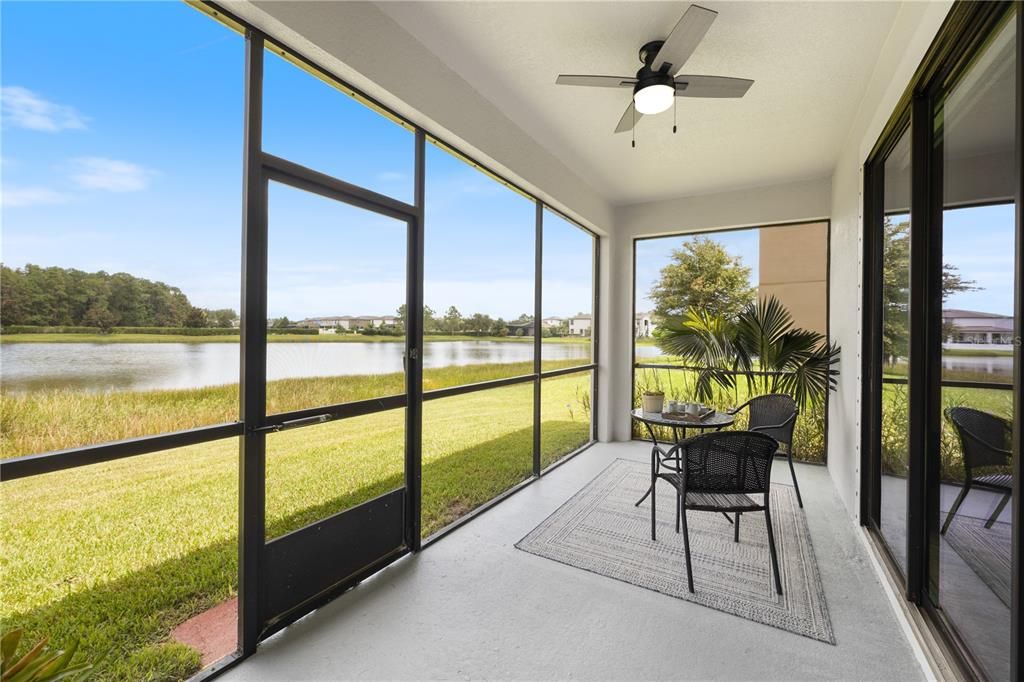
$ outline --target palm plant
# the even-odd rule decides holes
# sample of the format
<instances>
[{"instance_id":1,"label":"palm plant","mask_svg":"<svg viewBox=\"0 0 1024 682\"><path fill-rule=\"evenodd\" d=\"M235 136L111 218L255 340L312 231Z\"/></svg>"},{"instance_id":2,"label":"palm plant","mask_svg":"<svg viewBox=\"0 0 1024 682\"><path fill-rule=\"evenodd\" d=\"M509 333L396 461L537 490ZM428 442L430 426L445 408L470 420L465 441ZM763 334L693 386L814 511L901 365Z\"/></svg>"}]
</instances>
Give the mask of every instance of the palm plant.
<instances>
[{"instance_id":1,"label":"palm plant","mask_svg":"<svg viewBox=\"0 0 1024 682\"><path fill-rule=\"evenodd\" d=\"M791 395L801 407L823 402L826 393L837 385L840 348L818 332L795 327L790 313L776 297L769 297L749 304L733 317L690 308L682 317L664 320L655 331L658 346L667 354L678 356L697 371L696 391L700 400L711 401L716 387L735 392L737 376L745 377L749 393L756 394L781 392Z\"/></svg>"}]
</instances>

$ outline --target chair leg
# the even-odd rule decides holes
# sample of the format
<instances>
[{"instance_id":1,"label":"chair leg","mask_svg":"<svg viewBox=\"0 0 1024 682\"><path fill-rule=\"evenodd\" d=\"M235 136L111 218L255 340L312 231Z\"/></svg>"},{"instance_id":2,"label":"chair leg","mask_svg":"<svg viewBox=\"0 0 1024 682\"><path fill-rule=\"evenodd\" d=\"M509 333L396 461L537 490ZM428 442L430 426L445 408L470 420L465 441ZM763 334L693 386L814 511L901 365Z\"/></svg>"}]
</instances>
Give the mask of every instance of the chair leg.
<instances>
[{"instance_id":1,"label":"chair leg","mask_svg":"<svg viewBox=\"0 0 1024 682\"><path fill-rule=\"evenodd\" d=\"M986 529L990 529L1004 509L1011 498L1011 492L1007 492L999 502L995 510L984 526Z\"/></svg>"},{"instance_id":2,"label":"chair leg","mask_svg":"<svg viewBox=\"0 0 1024 682\"><path fill-rule=\"evenodd\" d=\"M799 507L803 509L802 497L800 492L793 461L792 452L792 445L787 447L787 454L788 462L791 473L793 483L798 500Z\"/></svg>"},{"instance_id":3,"label":"chair leg","mask_svg":"<svg viewBox=\"0 0 1024 682\"><path fill-rule=\"evenodd\" d=\"M690 548L685 507L683 507L681 516L682 518L682 528L684 543L684 550L689 592L694 594L694 586L693 581Z\"/></svg>"},{"instance_id":4,"label":"chair leg","mask_svg":"<svg viewBox=\"0 0 1024 682\"><path fill-rule=\"evenodd\" d=\"M970 490L969 481L962 489L948 513L946 519L940 532L941 536L945 534L963 501Z\"/></svg>"},{"instance_id":5,"label":"chair leg","mask_svg":"<svg viewBox=\"0 0 1024 682\"><path fill-rule=\"evenodd\" d=\"M779 569L772 522L769 508L765 506L765 517L767 528L772 569L777 594L781 595L783 594Z\"/></svg>"},{"instance_id":6,"label":"chair leg","mask_svg":"<svg viewBox=\"0 0 1024 682\"><path fill-rule=\"evenodd\" d=\"M682 498L678 494L677 490L676 499L676 533L678 534L680 531L680 522L682 506Z\"/></svg>"},{"instance_id":7,"label":"chair leg","mask_svg":"<svg viewBox=\"0 0 1024 682\"><path fill-rule=\"evenodd\" d=\"M656 443L652 450L651 454L652 460L652 476L656 475L657 473L659 458L658 456L660 451ZM652 493L652 487L649 487L642 497L633 505L638 508L642 502Z\"/></svg>"},{"instance_id":8,"label":"chair leg","mask_svg":"<svg viewBox=\"0 0 1024 682\"><path fill-rule=\"evenodd\" d=\"M656 541L656 493L655 486L657 478L652 475L651 488L651 537L652 541Z\"/></svg>"},{"instance_id":9,"label":"chair leg","mask_svg":"<svg viewBox=\"0 0 1024 682\"><path fill-rule=\"evenodd\" d=\"M734 532L734 542L739 543L739 533L740 519L741 513L737 511L735 515Z\"/></svg>"}]
</instances>

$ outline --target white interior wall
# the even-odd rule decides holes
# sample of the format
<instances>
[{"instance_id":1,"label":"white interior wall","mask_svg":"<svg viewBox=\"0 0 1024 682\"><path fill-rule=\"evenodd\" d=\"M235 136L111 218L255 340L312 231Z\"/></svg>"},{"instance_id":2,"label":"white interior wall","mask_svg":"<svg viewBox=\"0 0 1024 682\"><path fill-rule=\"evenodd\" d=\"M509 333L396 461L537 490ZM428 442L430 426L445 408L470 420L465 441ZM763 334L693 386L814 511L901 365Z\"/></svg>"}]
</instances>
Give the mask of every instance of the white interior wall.
<instances>
[{"instance_id":1,"label":"white interior wall","mask_svg":"<svg viewBox=\"0 0 1024 682\"><path fill-rule=\"evenodd\" d=\"M833 173L831 202L830 335L842 348L839 387L829 404L828 463L830 473L849 513L855 518L859 518L860 484L861 305L863 234L863 164L953 3L944 1L929 3L903 3L888 37L878 57L875 69Z\"/></svg>"},{"instance_id":2,"label":"white interior wall","mask_svg":"<svg viewBox=\"0 0 1024 682\"><path fill-rule=\"evenodd\" d=\"M604 343L614 349L605 367L611 378L601 396L603 422L610 427L605 437L612 440L628 440L631 435L628 413L631 408L632 386L633 243L636 238L651 236L818 220L829 217L831 197L831 185L829 177L810 180L619 207L615 212L615 231L611 238L613 278L611 313L614 322L607 328Z\"/></svg>"}]
</instances>

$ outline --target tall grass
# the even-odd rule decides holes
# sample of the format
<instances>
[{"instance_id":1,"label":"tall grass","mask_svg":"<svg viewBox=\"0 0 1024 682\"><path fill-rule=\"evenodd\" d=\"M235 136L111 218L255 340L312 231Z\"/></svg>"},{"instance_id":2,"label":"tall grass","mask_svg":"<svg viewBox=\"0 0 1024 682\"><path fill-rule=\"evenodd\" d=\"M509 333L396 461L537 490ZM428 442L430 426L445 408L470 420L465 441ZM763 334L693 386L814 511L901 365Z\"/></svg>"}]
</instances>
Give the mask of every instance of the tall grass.
<instances>
[{"instance_id":1,"label":"tall grass","mask_svg":"<svg viewBox=\"0 0 1024 682\"><path fill-rule=\"evenodd\" d=\"M665 400L695 401L697 373L689 370L675 369L636 369L635 374L633 407L641 407L643 391L659 390L665 393ZM804 409L798 417L795 428L793 450L794 458L803 461L821 463L825 461L825 411L823 405ZM713 385L713 399L708 404L718 410L725 410L738 406L754 395L743 376L738 376L734 390L726 390ZM655 431L659 440L671 441L672 434L669 428L659 428ZM742 429L746 427L747 414L745 410L738 414L734 428ZM648 438L647 430L634 422L633 437Z\"/></svg>"},{"instance_id":2,"label":"tall grass","mask_svg":"<svg viewBox=\"0 0 1024 682\"><path fill-rule=\"evenodd\" d=\"M883 474L904 477L908 474L909 413L908 389L906 384L888 384L883 384L882 422L880 431L882 468ZM992 413L1009 420L1013 419L1013 392L1007 390L945 387L942 391L943 411L953 406L966 406ZM965 474L962 451L959 439L953 427L943 414L941 421L940 443L938 453L940 460L940 474L944 480L952 482L963 482Z\"/></svg>"},{"instance_id":3,"label":"tall grass","mask_svg":"<svg viewBox=\"0 0 1024 682\"><path fill-rule=\"evenodd\" d=\"M175 431L238 420L238 385L228 385L193 389L92 393L69 389L57 389L20 393L0 392L0 458L18 456ZM404 393L404 376L400 373L290 379L268 382L266 411L270 414ZM424 391L532 373L532 362L496 364L482 364L424 370ZM545 370L580 364L576 360L545 361Z\"/></svg>"}]
</instances>

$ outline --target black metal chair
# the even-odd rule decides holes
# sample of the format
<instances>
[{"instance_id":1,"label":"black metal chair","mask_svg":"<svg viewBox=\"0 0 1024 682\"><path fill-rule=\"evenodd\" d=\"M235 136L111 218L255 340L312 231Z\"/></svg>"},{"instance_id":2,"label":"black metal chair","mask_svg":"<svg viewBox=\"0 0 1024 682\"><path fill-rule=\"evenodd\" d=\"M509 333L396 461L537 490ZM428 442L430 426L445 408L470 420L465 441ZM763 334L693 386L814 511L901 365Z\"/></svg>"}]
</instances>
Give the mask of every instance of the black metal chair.
<instances>
[{"instance_id":1,"label":"black metal chair","mask_svg":"<svg viewBox=\"0 0 1024 682\"><path fill-rule=\"evenodd\" d=\"M671 448L665 459L674 459L679 464L676 468L660 470L653 462L651 469L652 490L659 479L669 482L676 490L676 531L682 528L689 592L694 592L686 511L735 512L734 541L739 543L739 523L741 513L763 511L765 515L772 568L776 592L781 595L782 590L770 511L770 479L771 467L778 444L773 438L761 433L746 431L723 431L700 435L684 441ZM656 541L656 494L651 494L651 537ZM763 499L759 502L750 495L760 495Z\"/></svg>"},{"instance_id":2,"label":"black metal chair","mask_svg":"<svg viewBox=\"0 0 1024 682\"><path fill-rule=\"evenodd\" d=\"M984 489L1003 493L1003 496L984 527L990 529L1011 498L1013 490L1011 473L978 474L976 470L981 468L1009 466L1012 454L1011 447L1012 427L1008 421L983 411L966 407L950 407L945 412L946 416L953 425L960 440L965 471L965 483L949 512L940 533L945 534L963 501L972 488Z\"/></svg>"},{"instance_id":3,"label":"black metal chair","mask_svg":"<svg viewBox=\"0 0 1024 682\"><path fill-rule=\"evenodd\" d=\"M799 505L803 509L802 499L793 462L793 434L798 413L797 405L791 396L784 394L769 394L756 397L729 411L730 414L735 414L746 408L749 412L747 430L766 434L778 442L786 450L779 449L775 455L786 455Z\"/></svg>"}]
</instances>

